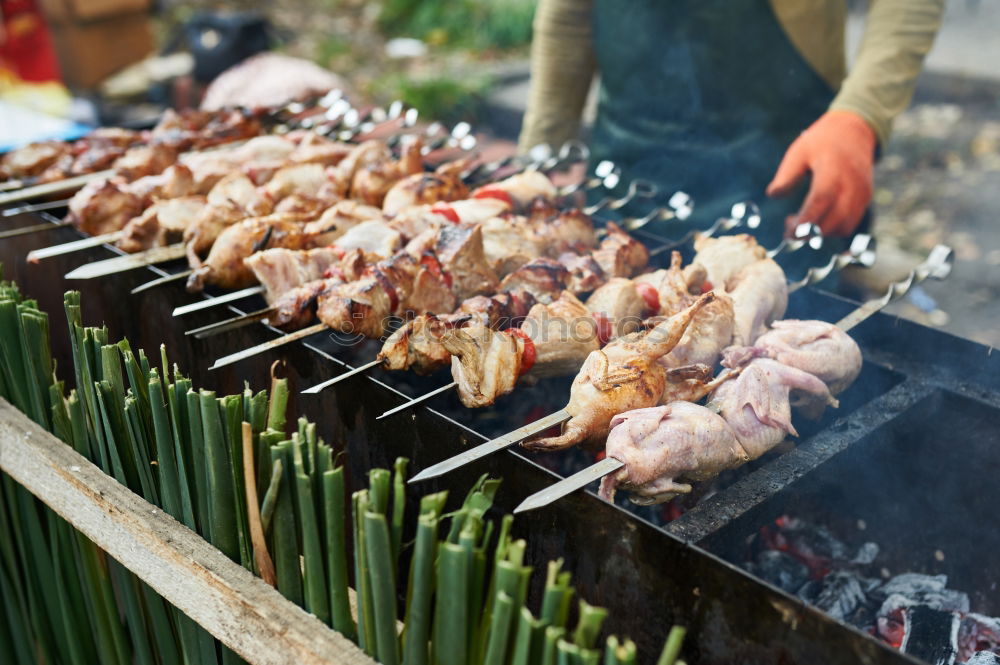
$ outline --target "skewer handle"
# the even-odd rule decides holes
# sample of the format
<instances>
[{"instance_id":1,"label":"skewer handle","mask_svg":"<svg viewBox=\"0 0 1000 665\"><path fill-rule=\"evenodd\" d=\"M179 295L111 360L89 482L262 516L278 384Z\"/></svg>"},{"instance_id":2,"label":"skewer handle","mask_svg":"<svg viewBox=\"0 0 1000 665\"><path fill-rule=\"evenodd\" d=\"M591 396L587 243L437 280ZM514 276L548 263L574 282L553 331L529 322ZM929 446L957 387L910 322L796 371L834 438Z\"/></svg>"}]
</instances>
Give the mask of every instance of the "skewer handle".
<instances>
[{"instance_id":1,"label":"skewer handle","mask_svg":"<svg viewBox=\"0 0 1000 665\"><path fill-rule=\"evenodd\" d=\"M932 249L925 261L912 270L905 279L892 283L882 297L871 299L839 321L836 325L844 331L848 331L855 327L890 303L904 296L916 285L929 278L940 280L947 278L952 270L954 259L954 252L950 247L943 245L938 245Z\"/></svg>"}]
</instances>

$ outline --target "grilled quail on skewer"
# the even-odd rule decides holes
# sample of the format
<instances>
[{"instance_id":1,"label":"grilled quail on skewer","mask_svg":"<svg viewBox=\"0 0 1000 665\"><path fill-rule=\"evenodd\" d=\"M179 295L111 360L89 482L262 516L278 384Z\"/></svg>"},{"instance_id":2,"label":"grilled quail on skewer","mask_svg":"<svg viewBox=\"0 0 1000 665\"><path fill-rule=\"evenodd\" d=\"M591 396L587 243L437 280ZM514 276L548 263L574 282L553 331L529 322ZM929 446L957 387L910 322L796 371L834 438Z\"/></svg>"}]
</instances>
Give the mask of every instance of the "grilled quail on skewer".
<instances>
[{"instance_id":1,"label":"grilled quail on skewer","mask_svg":"<svg viewBox=\"0 0 1000 665\"><path fill-rule=\"evenodd\" d=\"M694 242L696 254L692 262L703 266L707 272L707 280L712 288L725 288L730 279L750 264L766 258L767 254L766 250L758 244L755 238L748 234L733 235L714 237L698 236Z\"/></svg>"},{"instance_id":2,"label":"grilled quail on skewer","mask_svg":"<svg viewBox=\"0 0 1000 665\"><path fill-rule=\"evenodd\" d=\"M747 265L729 281L727 289L733 301L734 330L733 335L733 344L740 345L752 344L766 329L769 324L783 316L787 307L788 297L788 286L784 272L778 264L768 257Z\"/></svg>"},{"instance_id":3,"label":"grilled quail on skewer","mask_svg":"<svg viewBox=\"0 0 1000 665\"><path fill-rule=\"evenodd\" d=\"M671 350L680 340L696 312L713 301L716 296L710 292L701 297L690 307L664 321L648 332L631 334L613 341L603 348L590 354L574 380L566 410L572 417L564 426L560 435L527 441L521 445L534 450L554 450L566 448L586 441L605 440L613 415L629 410L655 405L663 393L666 380L666 369L656 361Z\"/></svg>"}]
</instances>

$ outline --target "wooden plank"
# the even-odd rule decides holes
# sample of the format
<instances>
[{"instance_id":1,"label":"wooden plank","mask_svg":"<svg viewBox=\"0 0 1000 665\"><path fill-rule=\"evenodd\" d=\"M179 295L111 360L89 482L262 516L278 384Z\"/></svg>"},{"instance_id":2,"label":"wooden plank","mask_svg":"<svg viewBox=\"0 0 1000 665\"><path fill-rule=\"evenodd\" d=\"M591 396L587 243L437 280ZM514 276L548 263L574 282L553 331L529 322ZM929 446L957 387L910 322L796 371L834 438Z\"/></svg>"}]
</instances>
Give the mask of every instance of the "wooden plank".
<instances>
[{"instance_id":1,"label":"wooden plank","mask_svg":"<svg viewBox=\"0 0 1000 665\"><path fill-rule=\"evenodd\" d=\"M282 597L278 592L229 559L196 534L103 473L83 457L37 425L0 398L0 468L171 602L251 664L308 664L371 665L375 662L348 640Z\"/></svg>"}]
</instances>

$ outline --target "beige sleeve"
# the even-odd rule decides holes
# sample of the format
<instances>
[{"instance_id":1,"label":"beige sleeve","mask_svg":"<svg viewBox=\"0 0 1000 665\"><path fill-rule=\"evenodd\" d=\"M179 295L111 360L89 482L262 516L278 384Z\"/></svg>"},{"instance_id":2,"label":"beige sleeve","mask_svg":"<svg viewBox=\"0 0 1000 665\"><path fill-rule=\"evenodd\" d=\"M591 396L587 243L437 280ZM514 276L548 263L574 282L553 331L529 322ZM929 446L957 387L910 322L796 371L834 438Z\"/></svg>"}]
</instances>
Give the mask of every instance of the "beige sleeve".
<instances>
[{"instance_id":1,"label":"beige sleeve","mask_svg":"<svg viewBox=\"0 0 1000 665\"><path fill-rule=\"evenodd\" d=\"M556 148L567 140L578 137L582 112L596 67L591 38L591 0L540 0L534 17L531 51L531 71L530 92L519 141L519 149L523 152L540 143L547 142Z\"/></svg>"},{"instance_id":2,"label":"beige sleeve","mask_svg":"<svg viewBox=\"0 0 1000 665\"><path fill-rule=\"evenodd\" d=\"M893 119L908 106L925 56L929 52L941 23L945 0L871 0L863 37L856 61L831 105L831 109L852 111L863 117L875 130L882 145L888 140Z\"/></svg>"}]
</instances>

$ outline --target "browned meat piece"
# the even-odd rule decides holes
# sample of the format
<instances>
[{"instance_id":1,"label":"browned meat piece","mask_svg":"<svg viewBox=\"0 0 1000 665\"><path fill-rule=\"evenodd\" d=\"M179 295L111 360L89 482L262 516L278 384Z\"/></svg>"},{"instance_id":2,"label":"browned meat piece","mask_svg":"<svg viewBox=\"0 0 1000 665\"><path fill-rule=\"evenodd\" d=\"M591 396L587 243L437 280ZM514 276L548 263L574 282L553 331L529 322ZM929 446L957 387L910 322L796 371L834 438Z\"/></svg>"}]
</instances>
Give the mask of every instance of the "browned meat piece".
<instances>
[{"instance_id":1,"label":"browned meat piece","mask_svg":"<svg viewBox=\"0 0 1000 665\"><path fill-rule=\"evenodd\" d=\"M715 295L711 292L702 296L689 308L665 321L646 333L634 333L613 341L602 349L591 353L574 380L566 410L571 416L560 435L527 441L523 445L531 449L552 450L565 448L584 442L603 441L606 437L613 417L622 412L656 405L663 393L666 380L666 369L656 361L671 350L681 338L697 311L714 300Z\"/></svg>"},{"instance_id":2,"label":"browned meat piece","mask_svg":"<svg viewBox=\"0 0 1000 665\"><path fill-rule=\"evenodd\" d=\"M598 350L602 344L600 332L591 311L572 294L565 291L549 305L537 304L531 309L520 328L533 343L535 354L534 363L527 375L534 378L571 375L578 371L591 352Z\"/></svg>"},{"instance_id":3,"label":"browned meat piece","mask_svg":"<svg viewBox=\"0 0 1000 665\"><path fill-rule=\"evenodd\" d=\"M747 363L754 357L767 357L786 365L808 372L826 383L832 394L837 395L849 386L857 377L862 367L862 355L857 343L845 332L832 323L813 320L780 320L773 323L771 329L756 339L752 347L733 347L726 349L723 364L728 367L738 367Z\"/></svg>"},{"instance_id":4,"label":"browned meat piece","mask_svg":"<svg viewBox=\"0 0 1000 665\"><path fill-rule=\"evenodd\" d=\"M442 228L438 236L435 252L445 273L451 275L453 292L458 300L464 300L469 297L497 291L498 281L496 274L487 262L483 244L483 235L481 227L477 225L470 228L466 228L450 225Z\"/></svg>"},{"instance_id":5,"label":"browned meat piece","mask_svg":"<svg viewBox=\"0 0 1000 665\"><path fill-rule=\"evenodd\" d=\"M350 229L365 221L385 221L381 211L377 208L348 199L339 201L326 209L316 221L308 223L307 230L317 232L322 231L324 235L323 242L332 243L341 237Z\"/></svg>"},{"instance_id":6,"label":"browned meat piece","mask_svg":"<svg viewBox=\"0 0 1000 665\"><path fill-rule=\"evenodd\" d=\"M205 204L205 198L200 196L191 196L158 201L149 207L140 215L131 219L123 229L123 234L116 246L127 252L136 252L170 244L180 241L187 227L195 221Z\"/></svg>"},{"instance_id":7,"label":"browned meat piece","mask_svg":"<svg viewBox=\"0 0 1000 665\"><path fill-rule=\"evenodd\" d=\"M253 273L256 279L265 289L265 296L269 303L297 286L322 278L330 267L339 263L344 253L336 248L321 247L316 249L296 250L284 248L272 248L257 252L244 259L244 263Z\"/></svg>"},{"instance_id":8,"label":"browned meat piece","mask_svg":"<svg viewBox=\"0 0 1000 665\"><path fill-rule=\"evenodd\" d=\"M194 270L187 283L188 290L194 292L202 290L207 283L230 289L246 288L254 283L254 274L245 264L243 260L255 252L268 248L282 247L292 249L306 249L312 247L316 235L303 232L302 218L289 214L247 219L228 227L217 238L204 262L192 263Z\"/></svg>"},{"instance_id":9,"label":"browned meat piece","mask_svg":"<svg viewBox=\"0 0 1000 665\"><path fill-rule=\"evenodd\" d=\"M731 290L728 285L731 279L744 268L752 263L766 258L766 250L758 244L755 238L747 233L720 237L698 237L693 244L697 253L692 262L705 267L710 288Z\"/></svg>"},{"instance_id":10,"label":"browned meat piece","mask_svg":"<svg viewBox=\"0 0 1000 665\"><path fill-rule=\"evenodd\" d=\"M609 222L606 227L607 235L601 242L599 248L593 252L593 256L608 277L631 277L647 267L649 256L648 250L642 243L632 237L613 222Z\"/></svg>"},{"instance_id":11,"label":"browned meat piece","mask_svg":"<svg viewBox=\"0 0 1000 665\"><path fill-rule=\"evenodd\" d=\"M788 300L788 288L786 278L781 267L769 257L748 265L730 279L727 288L733 300L734 326L732 345L751 345L765 331L767 326L784 315Z\"/></svg>"},{"instance_id":12,"label":"browned meat piece","mask_svg":"<svg viewBox=\"0 0 1000 665\"><path fill-rule=\"evenodd\" d=\"M74 151L79 147L86 147L82 151L76 153L76 157L69 169L69 174L76 175L94 172L108 168L113 164L116 159L125 154L130 145L140 140L140 135L136 132L118 128L97 128L74 146Z\"/></svg>"},{"instance_id":13,"label":"browned meat piece","mask_svg":"<svg viewBox=\"0 0 1000 665\"><path fill-rule=\"evenodd\" d=\"M158 199L169 199L187 196L196 194L197 187L192 173L188 167L180 164L174 164L167 167L160 174L143 176L133 181L126 186L128 190L137 195L145 205L149 205Z\"/></svg>"},{"instance_id":14,"label":"browned meat piece","mask_svg":"<svg viewBox=\"0 0 1000 665\"><path fill-rule=\"evenodd\" d=\"M452 357L441 341L445 332L454 326L431 313L415 317L396 330L387 338L378 355L383 367L390 370L401 370L410 369L420 374L428 374L447 365Z\"/></svg>"},{"instance_id":15,"label":"browned meat piece","mask_svg":"<svg viewBox=\"0 0 1000 665\"><path fill-rule=\"evenodd\" d=\"M606 499L613 502L616 488L632 491L631 501L642 505L661 503L679 494L691 492L691 484L678 482L681 478L701 479L713 476L726 469L738 466L749 459L732 430L723 418L707 408L684 401L677 401L666 405L634 410L614 416L606 447L607 455L624 463L624 468L602 479L599 494Z\"/></svg>"},{"instance_id":16,"label":"browned meat piece","mask_svg":"<svg viewBox=\"0 0 1000 665\"><path fill-rule=\"evenodd\" d=\"M567 290L577 295L592 292L608 280L601 267L590 253L582 254L577 254L570 252L564 252L558 256L558 261L566 267L570 274Z\"/></svg>"},{"instance_id":17,"label":"browned meat piece","mask_svg":"<svg viewBox=\"0 0 1000 665\"><path fill-rule=\"evenodd\" d=\"M500 284L499 289L503 291L524 290L528 291L540 302L550 302L560 294L566 287L570 280L570 273L563 264L555 260L543 257L532 261L506 276Z\"/></svg>"},{"instance_id":18,"label":"browned meat piece","mask_svg":"<svg viewBox=\"0 0 1000 665\"><path fill-rule=\"evenodd\" d=\"M353 149L355 145L336 141L332 141L312 132L308 132L289 157L289 161L299 164L318 164L329 167L338 165Z\"/></svg>"},{"instance_id":19,"label":"browned meat piece","mask_svg":"<svg viewBox=\"0 0 1000 665\"><path fill-rule=\"evenodd\" d=\"M415 139L403 145L403 153L398 160L384 159L367 165L357 170L351 180L351 198L375 206L381 206L386 194L393 185L407 176L416 173L421 173L424 169L423 160L420 153L422 145L419 139Z\"/></svg>"},{"instance_id":20,"label":"browned meat piece","mask_svg":"<svg viewBox=\"0 0 1000 665\"><path fill-rule=\"evenodd\" d=\"M451 276L444 272L438 258L432 253L427 253L419 258L421 268L414 277L413 283L405 297L405 310L418 313L445 313L450 312L455 308L456 300L452 287Z\"/></svg>"},{"instance_id":21,"label":"browned meat piece","mask_svg":"<svg viewBox=\"0 0 1000 665\"><path fill-rule=\"evenodd\" d=\"M234 224L246 218L246 213L238 204L231 202L210 204L204 207L191 225L184 232L183 240L186 245L186 252L192 265L196 264L199 256L211 249L215 241L224 230Z\"/></svg>"},{"instance_id":22,"label":"browned meat piece","mask_svg":"<svg viewBox=\"0 0 1000 665\"><path fill-rule=\"evenodd\" d=\"M280 294L270 303L272 310L267 319L270 325L287 330L294 330L307 326L315 320L318 298L327 291L341 284L341 280L336 277L312 280L293 287L287 291Z\"/></svg>"},{"instance_id":23,"label":"browned meat piece","mask_svg":"<svg viewBox=\"0 0 1000 665\"><path fill-rule=\"evenodd\" d=\"M441 338L442 344L452 356L452 375L457 383L458 394L463 404L470 409L492 405L497 398L512 391L521 372L524 341L515 335L495 331L479 322L474 322L465 327L446 331Z\"/></svg>"},{"instance_id":24,"label":"browned meat piece","mask_svg":"<svg viewBox=\"0 0 1000 665\"><path fill-rule=\"evenodd\" d=\"M129 181L133 181L141 177L160 174L169 166L175 163L179 152L174 148L164 144L154 143L146 145L133 147L115 161L113 167L116 173Z\"/></svg>"},{"instance_id":25,"label":"browned meat piece","mask_svg":"<svg viewBox=\"0 0 1000 665\"><path fill-rule=\"evenodd\" d=\"M598 245L593 220L579 209L558 211L553 215L549 215L544 218L544 224L540 224L540 231L544 236L549 256L557 256L562 253L569 251L576 253L582 253L593 248ZM532 216L533 221L539 221L537 214Z\"/></svg>"},{"instance_id":26,"label":"browned meat piece","mask_svg":"<svg viewBox=\"0 0 1000 665\"><path fill-rule=\"evenodd\" d=\"M288 197L295 195L307 195L314 198L327 182L325 168L320 164L296 164L278 169L263 186L259 188L252 200L245 206L251 214L266 214L273 210L277 210L278 204ZM332 205L339 198L331 193L327 193L331 197L328 204Z\"/></svg>"},{"instance_id":27,"label":"browned meat piece","mask_svg":"<svg viewBox=\"0 0 1000 665\"><path fill-rule=\"evenodd\" d=\"M142 209L140 198L129 191L120 179L100 179L88 183L72 197L69 203L69 214L67 218L79 230L92 235L100 235L122 229L128 221L140 213Z\"/></svg>"},{"instance_id":28,"label":"browned meat piece","mask_svg":"<svg viewBox=\"0 0 1000 665\"><path fill-rule=\"evenodd\" d=\"M643 320L643 315L648 309L648 304L641 294L636 283L624 278L613 278L599 288L587 299L586 304L588 311L600 316L611 328L611 337L619 337L633 332L640 328Z\"/></svg>"},{"instance_id":29,"label":"browned meat piece","mask_svg":"<svg viewBox=\"0 0 1000 665\"><path fill-rule=\"evenodd\" d=\"M376 218L353 226L333 241L335 245L345 250L359 249L371 256L385 258L390 256L399 249L402 243L401 235L386 223ZM317 223L313 227L319 229L321 224Z\"/></svg>"},{"instance_id":30,"label":"browned meat piece","mask_svg":"<svg viewBox=\"0 0 1000 665\"><path fill-rule=\"evenodd\" d=\"M180 156L179 161L191 169L198 184L200 193L206 193L223 177L244 169L253 170L255 164L275 164L274 169L285 162L295 148L295 144L286 138L272 135L253 137L242 145L231 147L221 147L214 149L184 154Z\"/></svg>"},{"instance_id":31,"label":"browned meat piece","mask_svg":"<svg viewBox=\"0 0 1000 665\"><path fill-rule=\"evenodd\" d=\"M495 329L502 329L519 326L536 302L534 296L526 290L516 290L512 291L504 291L488 296L477 296L464 300L454 314L454 318L472 317Z\"/></svg>"},{"instance_id":32,"label":"browned meat piece","mask_svg":"<svg viewBox=\"0 0 1000 665\"><path fill-rule=\"evenodd\" d=\"M487 261L497 275L504 276L516 270L533 259L544 254L547 246L534 233L526 218L522 216L506 215L500 217L494 217L481 223L484 251Z\"/></svg>"},{"instance_id":33,"label":"browned meat piece","mask_svg":"<svg viewBox=\"0 0 1000 665\"><path fill-rule=\"evenodd\" d=\"M756 459L784 440L787 434L798 436L791 422L791 392L795 390L796 400L816 412L828 405L836 408L838 403L821 380L811 374L767 358L758 358L749 363L735 380L724 382L713 394L710 403L728 423L749 459Z\"/></svg>"},{"instance_id":34,"label":"browned meat piece","mask_svg":"<svg viewBox=\"0 0 1000 665\"><path fill-rule=\"evenodd\" d=\"M469 191L460 176L462 162L445 164L432 174L415 171L394 183L384 196L382 208L387 215L394 215L410 207L439 202L454 201L467 198ZM419 152L414 162L420 164Z\"/></svg>"},{"instance_id":35,"label":"browned meat piece","mask_svg":"<svg viewBox=\"0 0 1000 665\"><path fill-rule=\"evenodd\" d=\"M0 158L0 180L11 179L24 179L39 175L58 161L60 157L69 154L71 148L68 143L61 141L43 141L33 143L10 151Z\"/></svg>"},{"instance_id":36,"label":"browned meat piece","mask_svg":"<svg viewBox=\"0 0 1000 665\"><path fill-rule=\"evenodd\" d=\"M331 172L331 180L337 184L337 193L346 198L350 192L352 183L357 173L369 167L392 160L392 155L385 143L378 140L370 140L362 143L355 147L351 151Z\"/></svg>"}]
</instances>

